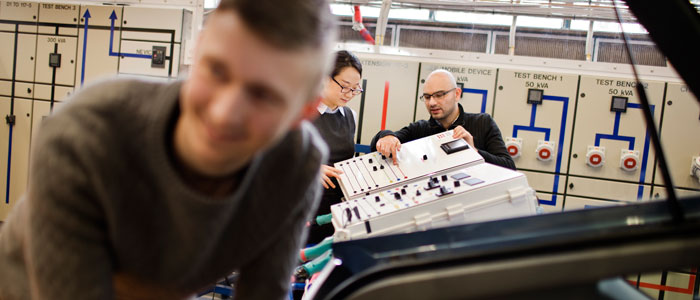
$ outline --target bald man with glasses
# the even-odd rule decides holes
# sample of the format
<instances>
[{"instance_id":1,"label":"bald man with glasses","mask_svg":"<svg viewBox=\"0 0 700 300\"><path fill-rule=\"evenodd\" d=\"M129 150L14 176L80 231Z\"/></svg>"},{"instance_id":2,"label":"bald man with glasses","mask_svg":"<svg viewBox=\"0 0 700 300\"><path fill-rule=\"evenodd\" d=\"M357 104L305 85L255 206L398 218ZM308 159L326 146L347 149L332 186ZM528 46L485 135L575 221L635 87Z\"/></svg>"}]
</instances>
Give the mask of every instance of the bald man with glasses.
<instances>
[{"instance_id":1,"label":"bald man with glasses","mask_svg":"<svg viewBox=\"0 0 700 300\"><path fill-rule=\"evenodd\" d=\"M371 143L371 151L377 151L386 156L391 156L397 165L396 151L400 151L401 143L407 142L449 130L453 130L453 138L462 138L472 147L476 149L487 162L515 170L515 165L504 144L499 128L489 114L483 114L466 113L458 102L461 96L462 90L458 87L454 76L449 72L443 69L438 69L429 74L423 88L423 93L420 97L432 117L428 120L421 120L412 123L398 131L382 130L374 137Z\"/></svg>"}]
</instances>

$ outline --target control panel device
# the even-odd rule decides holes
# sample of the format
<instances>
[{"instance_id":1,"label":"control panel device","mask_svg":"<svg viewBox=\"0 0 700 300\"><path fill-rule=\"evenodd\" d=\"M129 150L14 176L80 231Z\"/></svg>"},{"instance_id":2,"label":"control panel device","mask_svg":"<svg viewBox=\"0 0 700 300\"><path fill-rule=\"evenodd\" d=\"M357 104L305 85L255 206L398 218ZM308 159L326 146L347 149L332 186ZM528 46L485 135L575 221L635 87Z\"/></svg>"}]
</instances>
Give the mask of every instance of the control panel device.
<instances>
[{"instance_id":1,"label":"control panel device","mask_svg":"<svg viewBox=\"0 0 700 300\"><path fill-rule=\"evenodd\" d=\"M451 130L403 144L397 153L398 165L393 165L393 159L375 152L336 163L335 167L344 171L339 181L345 196L346 201L331 206L332 222L335 229L334 241L343 241L397 233L404 233L454 225L531 215L537 212L537 199L524 174L485 162L478 152L461 139L453 139Z\"/></svg>"}]
</instances>

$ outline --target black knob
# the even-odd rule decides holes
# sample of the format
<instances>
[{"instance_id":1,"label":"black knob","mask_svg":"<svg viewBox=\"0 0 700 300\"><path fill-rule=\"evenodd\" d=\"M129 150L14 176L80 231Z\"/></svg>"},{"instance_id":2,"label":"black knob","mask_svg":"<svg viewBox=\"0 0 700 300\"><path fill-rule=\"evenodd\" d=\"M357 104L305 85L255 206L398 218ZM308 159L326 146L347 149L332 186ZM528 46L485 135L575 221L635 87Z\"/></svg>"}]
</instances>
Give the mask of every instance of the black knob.
<instances>
[{"instance_id":1,"label":"black knob","mask_svg":"<svg viewBox=\"0 0 700 300\"><path fill-rule=\"evenodd\" d=\"M401 199L401 195L398 193L394 193L394 198L398 200L399 199Z\"/></svg>"},{"instance_id":2,"label":"black knob","mask_svg":"<svg viewBox=\"0 0 700 300\"><path fill-rule=\"evenodd\" d=\"M386 156L385 155L381 155L382 159L385 160L386 158Z\"/></svg>"},{"instance_id":3,"label":"black knob","mask_svg":"<svg viewBox=\"0 0 700 300\"><path fill-rule=\"evenodd\" d=\"M569 186L570 189L573 189L574 185L573 183L570 183Z\"/></svg>"},{"instance_id":4,"label":"black knob","mask_svg":"<svg viewBox=\"0 0 700 300\"><path fill-rule=\"evenodd\" d=\"M368 160L370 164L373 163L373 159L369 158L371 159Z\"/></svg>"},{"instance_id":5,"label":"black knob","mask_svg":"<svg viewBox=\"0 0 700 300\"><path fill-rule=\"evenodd\" d=\"M459 187L460 186L460 182L458 181L454 181L454 187Z\"/></svg>"},{"instance_id":6,"label":"black knob","mask_svg":"<svg viewBox=\"0 0 700 300\"><path fill-rule=\"evenodd\" d=\"M27 93L31 93L32 92L31 88L27 88Z\"/></svg>"},{"instance_id":7,"label":"black knob","mask_svg":"<svg viewBox=\"0 0 700 300\"><path fill-rule=\"evenodd\" d=\"M448 180L448 179L447 175L442 175L442 177L441 178L443 182Z\"/></svg>"},{"instance_id":8,"label":"black knob","mask_svg":"<svg viewBox=\"0 0 700 300\"><path fill-rule=\"evenodd\" d=\"M375 196L375 202L380 202L380 197L379 196Z\"/></svg>"},{"instance_id":9,"label":"black knob","mask_svg":"<svg viewBox=\"0 0 700 300\"><path fill-rule=\"evenodd\" d=\"M427 155L424 154L422 158L424 159L422 160L427 160L428 159Z\"/></svg>"},{"instance_id":10,"label":"black knob","mask_svg":"<svg viewBox=\"0 0 700 300\"><path fill-rule=\"evenodd\" d=\"M401 189L401 193L402 195L406 195L406 190L405 189Z\"/></svg>"},{"instance_id":11,"label":"black knob","mask_svg":"<svg viewBox=\"0 0 700 300\"><path fill-rule=\"evenodd\" d=\"M373 166L373 171L377 171L377 167L375 166Z\"/></svg>"},{"instance_id":12,"label":"black knob","mask_svg":"<svg viewBox=\"0 0 700 300\"><path fill-rule=\"evenodd\" d=\"M380 165L380 169L384 169L384 166L382 165Z\"/></svg>"},{"instance_id":13,"label":"black knob","mask_svg":"<svg viewBox=\"0 0 700 300\"><path fill-rule=\"evenodd\" d=\"M421 194L420 190L417 190L416 192L416 196L421 196Z\"/></svg>"}]
</instances>

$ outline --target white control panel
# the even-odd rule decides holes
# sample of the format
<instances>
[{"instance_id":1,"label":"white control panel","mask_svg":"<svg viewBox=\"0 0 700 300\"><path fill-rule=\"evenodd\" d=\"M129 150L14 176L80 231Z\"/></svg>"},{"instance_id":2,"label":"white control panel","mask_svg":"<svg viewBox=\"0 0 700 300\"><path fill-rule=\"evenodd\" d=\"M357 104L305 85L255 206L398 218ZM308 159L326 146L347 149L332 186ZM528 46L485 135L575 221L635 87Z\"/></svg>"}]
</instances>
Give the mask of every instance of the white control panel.
<instances>
[{"instance_id":1,"label":"white control panel","mask_svg":"<svg viewBox=\"0 0 700 300\"><path fill-rule=\"evenodd\" d=\"M336 167L350 163L355 173L345 173L340 182L348 201L331 206L332 222L335 228L334 240L338 241L358 239L395 233L403 233L440 227L522 216L533 215L537 210L537 200L534 190L530 188L524 174L485 162L474 149L466 148L449 153L442 149L451 145L461 145L460 140L452 140L450 131L407 143L402 145L398 166L393 166L391 158L383 158L376 152L338 163ZM375 188L363 191L345 189L360 186L369 187L365 180L375 180ZM394 178L396 170L401 170L403 178ZM366 171L356 172L357 166L368 167Z\"/></svg>"},{"instance_id":2,"label":"white control panel","mask_svg":"<svg viewBox=\"0 0 700 300\"><path fill-rule=\"evenodd\" d=\"M468 146L463 140L456 140L452 138L452 130L402 144L397 154L398 165L393 165L393 158L385 157L377 152L371 153L336 163L334 166L342 171L339 182L346 199L351 200L376 192L403 185L417 178L441 171L483 163L484 161L477 151ZM465 146L464 150L458 150L449 154L442 148L450 146L453 141L455 146Z\"/></svg>"}]
</instances>

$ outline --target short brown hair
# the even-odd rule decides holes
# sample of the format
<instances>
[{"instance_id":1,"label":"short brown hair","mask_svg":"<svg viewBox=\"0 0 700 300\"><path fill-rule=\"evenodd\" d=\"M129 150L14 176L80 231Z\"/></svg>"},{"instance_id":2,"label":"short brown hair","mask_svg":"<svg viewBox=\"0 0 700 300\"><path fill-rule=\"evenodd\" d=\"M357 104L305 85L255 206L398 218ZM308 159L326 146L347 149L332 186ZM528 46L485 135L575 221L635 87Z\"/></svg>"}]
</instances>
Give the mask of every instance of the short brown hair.
<instances>
[{"instance_id":1,"label":"short brown hair","mask_svg":"<svg viewBox=\"0 0 700 300\"><path fill-rule=\"evenodd\" d=\"M335 21L330 11L329 3L325 0L221 0L216 11L235 11L252 31L274 46L283 49L294 50L305 47L324 47L331 43L335 36Z\"/></svg>"}]
</instances>

